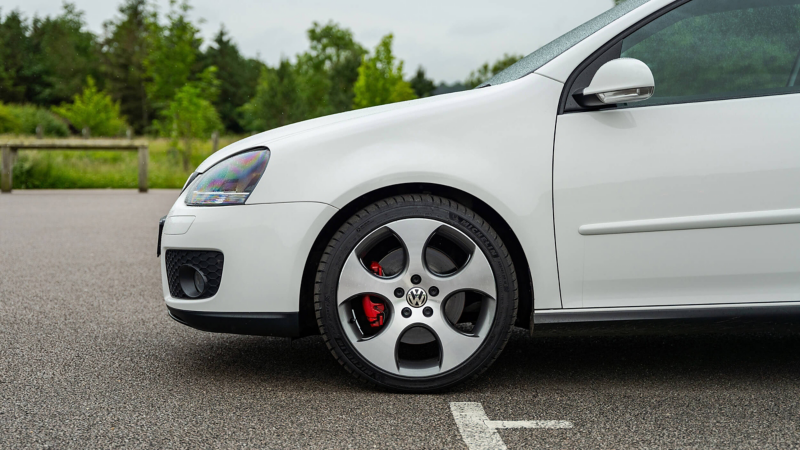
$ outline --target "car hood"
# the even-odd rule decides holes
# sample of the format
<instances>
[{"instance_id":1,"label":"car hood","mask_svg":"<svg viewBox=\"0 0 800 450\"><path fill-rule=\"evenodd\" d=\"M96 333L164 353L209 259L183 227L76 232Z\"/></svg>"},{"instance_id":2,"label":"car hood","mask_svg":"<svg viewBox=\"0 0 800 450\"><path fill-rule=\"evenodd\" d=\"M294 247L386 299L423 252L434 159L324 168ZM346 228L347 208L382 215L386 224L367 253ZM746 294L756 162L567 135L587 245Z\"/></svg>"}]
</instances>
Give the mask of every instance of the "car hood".
<instances>
[{"instance_id":1,"label":"car hood","mask_svg":"<svg viewBox=\"0 0 800 450\"><path fill-rule=\"evenodd\" d=\"M225 147L211 155L198 167L196 171L202 173L214 165L234 154L259 146L267 146L281 139L324 127L348 121L352 121L379 114L387 114L393 111L425 105L429 106L438 102L444 102L458 96L468 96L477 91L463 91L427 98L390 104L340 113L304 121L274 129L243 139Z\"/></svg>"}]
</instances>

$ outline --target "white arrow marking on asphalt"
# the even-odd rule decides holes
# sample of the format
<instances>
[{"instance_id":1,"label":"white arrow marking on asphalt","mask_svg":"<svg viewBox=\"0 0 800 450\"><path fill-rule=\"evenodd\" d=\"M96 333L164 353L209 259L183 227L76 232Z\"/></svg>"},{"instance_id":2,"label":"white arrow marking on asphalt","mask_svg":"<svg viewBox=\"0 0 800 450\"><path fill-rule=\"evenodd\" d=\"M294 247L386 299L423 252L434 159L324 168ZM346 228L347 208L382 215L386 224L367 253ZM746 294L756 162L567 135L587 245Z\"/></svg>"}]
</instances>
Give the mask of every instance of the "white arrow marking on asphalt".
<instances>
[{"instance_id":1,"label":"white arrow marking on asphalt","mask_svg":"<svg viewBox=\"0 0 800 450\"><path fill-rule=\"evenodd\" d=\"M470 450L502 450L507 449L496 429L525 428L572 428L573 424L568 421L547 420L527 421L493 421L489 420L480 402L450 402L450 408L462 438Z\"/></svg>"}]
</instances>

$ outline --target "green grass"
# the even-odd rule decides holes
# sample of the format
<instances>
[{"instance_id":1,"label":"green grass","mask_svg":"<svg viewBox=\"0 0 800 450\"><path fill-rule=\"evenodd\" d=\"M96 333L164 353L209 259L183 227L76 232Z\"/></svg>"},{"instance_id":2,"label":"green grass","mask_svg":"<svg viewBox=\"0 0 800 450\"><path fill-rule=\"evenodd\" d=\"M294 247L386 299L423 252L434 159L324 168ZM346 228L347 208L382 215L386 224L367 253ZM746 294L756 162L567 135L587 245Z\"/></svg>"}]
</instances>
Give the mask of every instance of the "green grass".
<instances>
[{"instance_id":1,"label":"green grass","mask_svg":"<svg viewBox=\"0 0 800 450\"><path fill-rule=\"evenodd\" d=\"M62 189L85 188L136 188L138 184L138 172L137 153L129 151L48 151L20 150L13 171L13 189ZM189 171L183 171L180 154L170 147L169 139L149 139L149 151L148 182L150 188L181 188L192 171L206 158L212 153L211 141L195 142ZM220 148L241 138L237 137L221 137Z\"/></svg>"}]
</instances>

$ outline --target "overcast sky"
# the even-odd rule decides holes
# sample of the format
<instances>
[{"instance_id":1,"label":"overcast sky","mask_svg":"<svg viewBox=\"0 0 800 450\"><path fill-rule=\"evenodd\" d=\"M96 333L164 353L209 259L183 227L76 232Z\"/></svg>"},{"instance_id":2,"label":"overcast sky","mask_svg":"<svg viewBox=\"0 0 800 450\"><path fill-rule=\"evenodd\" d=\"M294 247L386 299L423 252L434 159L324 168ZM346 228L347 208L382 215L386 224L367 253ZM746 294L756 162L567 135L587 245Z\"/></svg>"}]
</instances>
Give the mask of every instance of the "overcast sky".
<instances>
[{"instance_id":1,"label":"overcast sky","mask_svg":"<svg viewBox=\"0 0 800 450\"><path fill-rule=\"evenodd\" d=\"M251 57L258 56L268 64L275 64L281 56L292 57L308 47L305 32L313 21L326 22L331 19L352 30L357 41L372 49L383 35L392 32L395 36L394 54L405 61L405 73L410 74L420 65L425 66L428 76L435 80L451 82L462 80L474 69L484 62L495 60L505 52L526 54L611 7L613 0L496 0L492 1L420 0L371 1L359 0L299 0L289 1L267 0L190 0L194 8L192 16L206 20L200 27L207 42L224 23L244 54ZM71 0L83 11L89 28L96 33L102 33L102 23L117 14L118 0ZM62 7L62 0L0 0L3 13L18 8L28 17L60 14ZM159 12L167 11L168 0L158 0Z\"/></svg>"}]
</instances>

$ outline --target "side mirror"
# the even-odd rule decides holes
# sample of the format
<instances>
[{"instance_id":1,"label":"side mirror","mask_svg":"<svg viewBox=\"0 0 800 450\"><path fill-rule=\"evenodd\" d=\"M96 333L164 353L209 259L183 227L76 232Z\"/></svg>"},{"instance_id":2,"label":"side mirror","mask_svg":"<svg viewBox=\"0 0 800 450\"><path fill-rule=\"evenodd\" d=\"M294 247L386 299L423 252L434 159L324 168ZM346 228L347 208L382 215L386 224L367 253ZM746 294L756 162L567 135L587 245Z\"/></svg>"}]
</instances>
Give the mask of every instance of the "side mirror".
<instances>
[{"instance_id":1,"label":"side mirror","mask_svg":"<svg viewBox=\"0 0 800 450\"><path fill-rule=\"evenodd\" d=\"M574 98L582 107L594 107L647 100L654 94L654 77L648 66L641 61L631 58L621 58L607 62L599 68L588 87L574 94Z\"/></svg>"}]
</instances>

